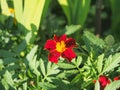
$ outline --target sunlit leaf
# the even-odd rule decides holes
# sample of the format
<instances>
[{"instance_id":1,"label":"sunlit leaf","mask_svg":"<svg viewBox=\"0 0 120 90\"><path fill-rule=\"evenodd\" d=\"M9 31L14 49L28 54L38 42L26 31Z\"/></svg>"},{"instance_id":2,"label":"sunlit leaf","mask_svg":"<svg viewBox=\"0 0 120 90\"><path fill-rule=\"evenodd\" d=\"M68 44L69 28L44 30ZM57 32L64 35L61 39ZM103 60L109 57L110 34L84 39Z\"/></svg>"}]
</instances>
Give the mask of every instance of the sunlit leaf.
<instances>
[{"instance_id":1,"label":"sunlit leaf","mask_svg":"<svg viewBox=\"0 0 120 90\"><path fill-rule=\"evenodd\" d=\"M82 62L82 57L80 56L78 56L77 59L72 60L72 64L73 62L78 68L79 66Z\"/></svg>"},{"instance_id":2,"label":"sunlit leaf","mask_svg":"<svg viewBox=\"0 0 120 90\"><path fill-rule=\"evenodd\" d=\"M119 66L120 60L120 53L116 53L116 54L112 56L111 54L108 58L107 60L106 58L105 64L103 69L103 73L106 72L108 72L118 66Z\"/></svg>"},{"instance_id":3,"label":"sunlit leaf","mask_svg":"<svg viewBox=\"0 0 120 90\"><path fill-rule=\"evenodd\" d=\"M66 63L58 63L58 65L60 68L67 69L72 69L77 67L72 64Z\"/></svg>"},{"instance_id":4,"label":"sunlit leaf","mask_svg":"<svg viewBox=\"0 0 120 90\"><path fill-rule=\"evenodd\" d=\"M13 82L12 76L10 72L6 71L4 75L3 74L4 80L2 80L5 84L5 81L8 85L9 86L9 85L13 88L15 89L14 84L14 80ZM10 88L11 87L9 87L9 88Z\"/></svg>"},{"instance_id":5,"label":"sunlit leaf","mask_svg":"<svg viewBox=\"0 0 120 90\"><path fill-rule=\"evenodd\" d=\"M46 75L45 67L44 63L42 59L40 59L40 63L39 61L41 71L44 76Z\"/></svg>"},{"instance_id":6,"label":"sunlit leaf","mask_svg":"<svg viewBox=\"0 0 120 90\"><path fill-rule=\"evenodd\" d=\"M60 70L59 70L57 65L53 64L50 68L50 69L47 70L47 75L51 75L56 74L60 72Z\"/></svg>"},{"instance_id":7,"label":"sunlit leaf","mask_svg":"<svg viewBox=\"0 0 120 90\"><path fill-rule=\"evenodd\" d=\"M99 56L98 55L97 64L97 69L99 73L101 73L103 66L103 59L104 61L103 57L104 59L104 54L103 54Z\"/></svg>"},{"instance_id":8,"label":"sunlit leaf","mask_svg":"<svg viewBox=\"0 0 120 90\"><path fill-rule=\"evenodd\" d=\"M46 82L43 83L41 82L40 81L39 86L43 88L43 90L51 90L55 88L56 88L56 86L50 83Z\"/></svg>"},{"instance_id":9,"label":"sunlit leaf","mask_svg":"<svg viewBox=\"0 0 120 90\"><path fill-rule=\"evenodd\" d=\"M97 80L95 84L95 90L100 90L100 84L98 80Z\"/></svg>"},{"instance_id":10,"label":"sunlit leaf","mask_svg":"<svg viewBox=\"0 0 120 90\"><path fill-rule=\"evenodd\" d=\"M104 90L118 90L119 87L120 89L120 80L116 80L118 81L115 81L106 86Z\"/></svg>"},{"instance_id":11,"label":"sunlit leaf","mask_svg":"<svg viewBox=\"0 0 120 90\"><path fill-rule=\"evenodd\" d=\"M66 30L65 34L68 35L72 34L79 30L81 27L80 25L72 25L70 26L66 26Z\"/></svg>"},{"instance_id":12,"label":"sunlit leaf","mask_svg":"<svg viewBox=\"0 0 120 90\"><path fill-rule=\"evenodd\" d=\"M32 60L37 50L38 46L34 46L30 52L28 53L26 57L29 62L32 62Z\"/></svg>"},{"instance_id":13,"label":"sunlit leaf","mask_svg":"<svg viewBox=\"0 0 120 90\"><path fill-rule=\"evenodd\" d=\"M39 76L40 74L40 72L38 70L39 62L35 59L37 59L37 56L33 56L35 57L29 62L29 66L31 70L32 71L34 71L32 72Z\"/></svg>"}]
</instances>

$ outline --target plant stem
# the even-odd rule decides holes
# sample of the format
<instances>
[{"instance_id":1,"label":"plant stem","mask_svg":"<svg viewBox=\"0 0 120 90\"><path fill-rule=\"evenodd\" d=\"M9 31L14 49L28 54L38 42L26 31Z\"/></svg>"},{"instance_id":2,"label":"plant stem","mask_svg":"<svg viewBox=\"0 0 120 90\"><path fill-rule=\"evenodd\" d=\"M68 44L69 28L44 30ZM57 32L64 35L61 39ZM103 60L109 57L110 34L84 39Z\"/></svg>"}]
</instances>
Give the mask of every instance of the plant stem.
<instances>
[{"instance_id":1,"label":"plant stem","mask_svg":"<svg viewBox=\"0 0 120 90\"><path fill-rule=\"evenodd\" d=\"M102 0L97 0L96 3L96 17L95 21L96 19L95 24L96 35L99 36L100 36L102 31L101 26L101 12L102 6L101 8L102 4Z\"/></svg>"}]
</instances>

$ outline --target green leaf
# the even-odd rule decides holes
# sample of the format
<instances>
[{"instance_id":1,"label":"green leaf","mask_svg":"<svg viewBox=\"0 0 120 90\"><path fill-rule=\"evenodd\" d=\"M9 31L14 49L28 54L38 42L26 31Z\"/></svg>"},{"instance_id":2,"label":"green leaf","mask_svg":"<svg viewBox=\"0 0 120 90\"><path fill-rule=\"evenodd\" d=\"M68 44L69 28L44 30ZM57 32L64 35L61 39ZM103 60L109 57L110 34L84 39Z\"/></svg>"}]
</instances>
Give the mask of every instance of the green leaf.
<instances>
[{"instance_id":1,"label":"green leaf","mask_svg":"<svg viewBox=\"0 0 120 90\"><path fill-rule=\"evenodd\" d=\"M118 0L110 0L111 7L112 13L112 18L111 16L112 20L112 30L115 31L116 29L116 27L118 27L120 22L119 18L120 16L120 12L118 12L119 10L120 1Z\"/></svg>"},{"instance_id":2,"label":"green leaf","mask_svg":"<svg viewBox=\"0 0 120 90\"><path fill-rule=\"evenodd\" d=\"M2 62L3 62L4 65L17 62L18 60L18 59L11 57L7 57L5 58L4 58Z\"/></svg>"},{"instance_id":3,"label":"green leaf","mask_svg":"<svg viewBox=\"0 0 120 90\"><path fill-rule=\"evenodd\" d=\"M39 64L40 62L40 67L41 71L44 76L46 75L45 67L44 63L42 59L38 60L40 61Z\"/></svg>"},{"instance_id":4,"label":"green leaf","mask_svg":"<svg viewBox=\"0 0 120 90\"><path fill-rule=\"evenodd\" d=\"M76 74L80 72L77 70L63 70L65 71L60 73L56 76L59 78L67 78L68 77Z\"/></svg>"},{"instance_id":5,"label":"green leaf","mask_svg":"<svg viewBox=\"0 0 120 90\"><path fill-rule=\"evenodd\" d=\"M100 90L100 84L98 80L97 80L95 84L95 90Z\"/></svg>"},{"instance_id":6,"label":"green leaf","mask_svg":"<svg viewBox=\"0 0 120 90\"><path fill-rule=\"evenodd\" d=\"M101 73L108 72L116 67L118 67L120 62L120 53L116 53L116 54L112 56L111 54L108 58L108 59L105 60L105 65L103 69L103 72Z\"/></svg>"},{"instance_id":7,"label":"green leaf","mask_svg":"<svg viewBox=\"0 0 120 90\"><path fill-rule=\"evenodd\" d=\"M63 89L67 90L70 90L69 86L70 82L67 80L63 80L58 78L54 78L56 79L53 79L54 84L58 87L57 88L53 90L65 90Z\"/></svg>"},{"instance_id":8,"label":"green leaf","mask_svg":"<svg viewBox=\"0 0 120 90\"><path fill-rule=\"evenodd\" d=\"M115 81L106 86L104 90L118 90L119 87L120 89L120 80L116 80L118 81Z\"/></svg>"},{"instance_id":9,"label":"green leaf","mask_svg":"<svg viewBox=\"0 0 120 90\"><path fill-rule=\"evenodd\" d=\"M89 11L90 1L92 0L86 0L88 1L84 0L74 0L76 1L68 0L58 0L58 1L62 8L64 13L65 13L66 16L68 21L68 24L81 25L81 27L84 23L86 19L87 15Z\"/></svg>"},{"instance_id":10,"label":"green leaf","mask_svg":"<svg viewBox=\"0 0 120 90\"><path fill-rule=\"evenodd\" d=\"M108 35L105 39L105 43L110 46L114 44L115 42L114 37L112 35Z\"/></svg>"},{"instance_id":11,"label":"green leaf","mask_svg":"<svg viewBox=\"0 0 120 90\"><path fill-rule=\"evenodd\" d=\"M84 38L83 38L86 44L87 42L88 45L92 44L97 46L101 48L103 48L105 46L105 42L101 39L96 36L88 31L85 31L84 34Z\"/></svg>"},{"instance_id":12,"label":"green leaf","mask_svg":"<svg viewBox=\"0 0 120 90\"><path fill-rule=\"evenodd\" d=\"M11 86L11 87L15 89L14 85L14 81L13 81L11 73L8 71L7 70L3 76L4 78L2 81L2 83L6 83ZM9 86L9 88L10 88L10 87Z\"/></svg>"},{"instance_id":13,"label":"green leaf","mask_svg":"<svg viewBox=\"0 0 120 90\"><path fill-rule=\"evenodd\" d=\"M77 67L77 69L82 62L82 57L80 56L78 56L77 59L72 60L72 63L76 65Z\"/></svg>"},{"instance_id":14,"label":"green leaf","mask_svg":"<svg viewBox=\"0 0 120 90\"><path fill-rule=\"evenodd\" d=\"M29 66L30 68L33 72L34 73L39 76L40 74L40 72L38 70L39 62L36 60L37 56L34 56L33 61L32 59L29 63Z\"/></svg>"},{"instance_id":15,"label":"green leaf","mask_svg":"<svg viewBox=\"0 0 120 90\"><path fill-rule=\"evenodd\" d=\"M48 82L43 82L45 83L40 82L39 85L39 86L43 88L43 90L51 90L56 88L56 86Z\"/></svg>"},{"instance_id":16,"label":"green leaf","mask_svg":"<svg viewBox=\"0 0 120 90\"><path fill-rule=\"evenodd\" d=\"M91 0L77 0L76 2L76 6L78 7L74 8L74 12L75 10L76 12L74 17L77 17L75 19L77 23L78 24L83 25L85 21L89 11L90 5Z\"/></svg>"},{"instance_id":17,"label":"green leaf","mask_svg":"<svg viewBox=\"0 0 120 90\"><path fill-rule=\"evenodd\" d=\"M71 26L66 26L66 30L65 34L68 35L70 35L74 33L80 29L82 27L79 25L69 25Z\"/></svg>"},{"instance_id":18,"label":"green leaf","mask_svg":"<svg viewBox=\"0 0 120 90\"><path fill-rule=\"evenodd\" d=\"M2 0L0 1L2 12L2 14L7 15L7 16L10 15L9 8L7 2L7 0Z\"/></svg>"},{"instance_id":19,"label":"green leaf","mask_svg":"<svg viewBox=\"0 0 120 90\"><path fill-rule=\"evenodd\" d=\"M54 64L53 63L49 69L47 69L47 75L50 75L57 74L61 71L58 69L58 65Z\"/></svg>"},{"instance_id":20,"label":"green leaf","mask_svg":"<svg viewBox=\"0 0 120 90\"><path fill-rule=\"evenodd\" d=\"M71 24L71 14L69 4L67 0L58 0L58 2L61 6L67 18L69 24L70 22Z\"/></svg>"},{"instance_id":21,"label":"green leaf","mask_svg":"<svg viewBox=\"0 0 120 90\"><path fill-rule=\"evenodd\" d=\"M36 1L31 0L27 1L29 0L25 0L24 3L24 8L23 15L21 19L21 23L24 25L27 30L31 30L31 24L34 24L36 26L36 30L34 31L38 30L39 25L40 23L43 10L45 3L46 0L34 0Z\"/></svg>"},{"instance_id":22,"label":"green leaf","mask_svg":"<svg viewBox=\"0 0 120 90\"><path fill-rule=\"evenodd\" d=\"M6 50L0 50L0 57L11 57L15 55L14 53Z\"/></svg>"},{"instance_id":23,"label":"green leaf","mask_svg":"<svg viewBox=\"0 0 120 90\"><path fill-rule=\"evenodd\" d=\"M17 22L18 20L20 24L23 12L23 1L21 0L13 0L14 7L15 13L15 17L17 20Z\"/></svg>"},{"instance_id":24,"label":"green leaf","mask_svg":"<svg viewBox=\"0 0 120 90\"><path fill-rule=\"evenodd\" d=\"M47 73L50 69L51 70L52 63L50 62L48 62L47 65Z\"/></svg>"},{"instance_id":25,"label":"green leaf","mask_svg":"<svg viewBox=\"0 0 120 90\"><path fill-rule=\"evenodd\" d=\"M24 50L26 48L27 44L25 40L23 40L18 46L13 49L15 53L16 54L20 54L20 52Z\"/></svg>"},{"instance_id":26,"label":"green leaf","mask_svg":"<svg viewBox=\"0 0 120 90\"><path fill-rule=\"evenodd\" d=\"M16 65L12 65L6 66L1 72L0 70L0 75L3 75L6 71L6 70L10 71L14 71L20 69L21 67L19 65L15 64Z\"/></svg>"},{"instance_id":27,"label":"green leaf","mask_svg":"<svg viewBox=\"0 0 120 90\"><path fill-rule=\"evenodd\" d=\"M71 84L77 84L83 81L82 78L82 74L78 74L78 76L77 74L71 82Z\"/></svg>"},{"instance_id":28,"label":"green leaf","mask_svg":"<svg viewBox=\"0 0 120 90\"><path fill-rule=\"evenodd\" d=\"M65 63L61 62L63 63L58 63L58 65L60 68L67 69L72 69L77 67L72 64Z\"/></svg>"},{"instance_id":29,"label":"green leaf","mask_svg":"<svg viewBox=\"0 0 120 90\"><path fill-rule=\"evenodd\" d=\"M98 55L97 64L97 69L99 73L100 74L102 70L103 66L103 59L104 61L103 57L104 59L104 54L103 54L99 56Z\"/></svg>"},{"instance_id":30,"label":"green leaf","mask_svg":"<svg viewBox=\"0 0 120 90\"><path fill-rule=\"evenodd\" d=\"M32 62L32 60L37 50L38 46L37 45L33 47L31 51L27 54L26 59L29 61L27 62Z\"/></svg>"}]
</instances>

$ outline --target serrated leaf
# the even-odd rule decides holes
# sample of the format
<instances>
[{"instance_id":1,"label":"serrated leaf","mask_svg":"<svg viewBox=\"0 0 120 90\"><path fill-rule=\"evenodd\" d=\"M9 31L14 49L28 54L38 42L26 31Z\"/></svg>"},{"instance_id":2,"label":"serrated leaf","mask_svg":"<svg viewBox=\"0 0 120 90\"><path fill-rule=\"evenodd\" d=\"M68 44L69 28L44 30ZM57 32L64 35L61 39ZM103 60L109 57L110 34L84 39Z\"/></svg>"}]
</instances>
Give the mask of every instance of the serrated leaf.
<instances>
[{"instance_id":1,"label":"serrated leaf","mask_svg":"<svg viewBox=\"0 0 120 90\"><path fill-rule=\"evenodd\" d=\"M82 74L78 74L78 75L74 77L74 78L71 82L71 84L75 84L81 82L82 82Z\"/></svg>"},{"instance_id":2,"label":"serrated leaf","mask_svg":"<svg viewBox=\"0 0 120 90\"><path fill-rule=\"evenodd\" d=\"M65 63L58 63L58 65L60 68L67 69L72 69L77 67L71 64Z\"/></svg>"},{"instance_id":3,"label":"serrated leaf","mask_svg":"<svg viewBox=\"0 0 120 90\"><path fill-rule=\"evenodd\" d=\"M70 82L66 80L63 80L58 78L54 78L53 80L54 84L58 87L54 90L65 90L63 89L67 90L70 90L69 86Z\"/></svg>"},{"instance_id":4,"label":"serrated leaf","mask_svg":"<svg viewBox=\"0 0 120 90\"><path fill-rule=\"evenodd\" d=\"M103 72L101 73L108 72L118 66L119 66L120 60L120 53L116 53L116 54L112 56L111 54L108 58L109 59L106 59L105 65L103 69Z\"/></svg>"},{"instance_id":5,"label":"serrated leaf","mask_svg":"<svg viewBox=\"0 0 120 90\"><path fill-rule=\"evenodd\" d=\"M73 62L78 68L79 66L82 62L82 57L80 56L78 56L77 59L72 60L72 64Z\"/></svg>"},{"instance_id":6,"label":"serrated leaf","mask_svg":"<svg viewBox=\"0 0 120 90\"><path fill-rule=\"evenodd\" d=\"M98 80L97 80L95 84L95 90L100 90L100 84Z\"/></svg>"},{"instance_id":7,"label":"serrated leaf","mask_svg":"<svg viewBox=\"0 0 120 90\"><path fill-rule=\"evenodd\" d=\"M17 69L20 69L20 66L16 64L14 65L6 66L4 69L4 70L0 71L0 75L2 75L7 71L5 70L11 71L13 71Z\"/></svg>"},{"instance_id":8,"label":"serrated leaf","mask_svg":"<svg viewBox=\"0 0 120 90\"><path fill-rule=\"evenodd\" d=\"M28 53L26 57L29 62L32 60L37 50L38 46L34 46L30 52Z\"/></svg>"},{"instance_id":9,"label":"serrated leaf","mask_svg":"<svg viewBox=\"0 0 120 90\"><path fill-rule=\"evenodd\" d=\"M54 64L49 68L51 69L47 70L47 75L51 75L59 73L61 71L57 68L59 67L55 64Z\"/></svg>"},{"instance_id":10,"label":"serrated leaf","mask_svg":"<svg viewBox=\"0 0 120 90\"><path fill-rule=\"evenodd\" d=\"M41 82L40 81L39 86L43 88L43 90L48 90L56 88L56 86L48 82L43 82L45 83Z\"/></svg>"},{"instance_id":11,"label":"serrated leaf","mask_svg":"<svg viewBox=\"0 0 120 90\"><path fill-rule=\"evenodd\" d=\"M84 38L83 38L86 44L90 45L91 44L95 45L101 48L103 48L105 46L105 42L101 39L96 36L88 31L85 31L84 34ZM88 47L89 47L89 46L88 45Z\"/></svg>"},{"instance_id":12,"label":"serrated leaf","mask_svg":"<svg viewBox=\"0 0 120 90\"><path fill-rule=\"evenodd\" d=\"M120 89L120 80L116 80L118 81L115 81L106 86L104 90L118 90L119 87Z\"/></svg>"},{"instance_id":13,"label":"serrated leaf","mask_svg":"<svg viewBox=\"0 0 120 90\"><path fill-rule=\"evenodd\" d=\"M47 74L48 72L51 68L52 63L50 62L48 62L47 65Z\"/></svg>"},{"instance_id":14,"label":"serrated leaf","mask_svg":"<svg viewBox=\"0 0 120 90\"><path fill-rule=\"evenodd\" d=\"M34 57L30 63L29 61L29 66L30 68L33 72L34 73L39 76L40 74L40 73L37 68L38 68L39 63L40 62L36 61L37 56L34 56Z\"/></svg>"},{"instance_id":15,"label":"serrated leaf","mask_svg":"<svg viewBox=\"0 0 120 90\"><path fill-rule=\"evenodd\" d=\"M41 71L44 76L46 75L45 67L44 63L42 59L41 58L39 64L40 62L40 67Z\"/></svg>"},{"instance_id":16,"label":"serrated leaf","mask_svg":"<svg viewBox=\"0 0 120 90\"><path fill-rule=\"evenodd\" d=\"M58 74L57 77L60 78L66 78L73 75L77 74L79 71L77 70L65 70L65 71Z\"/></svg>"},{"instance_id":17,"label":"serrated leaf","mask_svg":"<svg viewBox=\"0 0 120 90\"><path fill-rule=\"evenodd\" d=\"M99 56L98 55L97 64L97 69L99 73L101 73L103 66L103 59L104 61L103 57L104 59L104 54L103 54Z\"/></svg>"},{"instance_id":18,"label":"serrated leaf","mask_svg":"<svg viewBox=\"0 0 120 90\"><path fill-rule=\"evenodd\" d=\"M6 71L4 75L3 74L4 80L5 82L13 88L15 89L14 84L14 80L13 82L12 76L10 72ZM10 88L10 87L9 86L9 88Z\"/></svg>"}]
</instances>

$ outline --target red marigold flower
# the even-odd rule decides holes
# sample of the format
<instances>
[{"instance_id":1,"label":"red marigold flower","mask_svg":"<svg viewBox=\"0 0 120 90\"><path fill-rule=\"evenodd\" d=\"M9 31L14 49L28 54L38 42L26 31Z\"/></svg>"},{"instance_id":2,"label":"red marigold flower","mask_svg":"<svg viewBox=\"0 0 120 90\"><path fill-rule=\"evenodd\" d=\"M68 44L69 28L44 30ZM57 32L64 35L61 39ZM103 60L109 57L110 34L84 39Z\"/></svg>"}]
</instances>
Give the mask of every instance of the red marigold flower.
<instances>
[{"instance_id":1,"label":"red marigold flower","mask_svg":"<svg viewBox=\"0 0 120 90\"><path fill-rule=\"evenodd\" d=\"M114 81L120 80L120 76L118 76L114 78Z\"/></svg>"},{"instance_id":2,"label":"red marigold flower","mask_svg":"<svg viewBox=\"0 0 120 90\"><path fill-rule=\"evenodd\" d=\"M48 50L50 53L48 56L49 61L56 63L58 63L58 60L60 56L68 60L69 61L71 61L74 57L75 59L76 55L73 50L73 48L75 48L77 46L75 40L72 38L67 38L65 34L61 36L58 36L54 35L54 39L50 39L46 41L48 42L45 43L44 49Z\"/></svg>"},{"instance_id":3,"label":"red marigold flower","mask_svg":"<svg viewBox=\"0 0 120 90\"><path fill-rule=\"evenodd\" d=\"M99 77L100 89L100 90L104 90L104 89L108 83L109 85L110 83L110 81L106 76L102 75L100 76Z\"/></svg>"}]
</instances>

